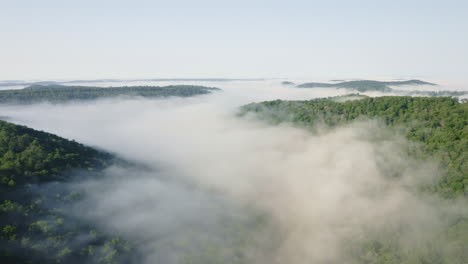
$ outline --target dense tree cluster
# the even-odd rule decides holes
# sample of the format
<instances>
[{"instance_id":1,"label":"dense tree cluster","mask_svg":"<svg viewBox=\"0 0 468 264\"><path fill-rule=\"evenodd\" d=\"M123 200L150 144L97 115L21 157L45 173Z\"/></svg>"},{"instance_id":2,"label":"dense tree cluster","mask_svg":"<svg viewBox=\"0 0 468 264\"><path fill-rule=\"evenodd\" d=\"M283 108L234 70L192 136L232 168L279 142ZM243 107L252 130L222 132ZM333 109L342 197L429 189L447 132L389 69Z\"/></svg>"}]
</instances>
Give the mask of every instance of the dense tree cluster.
<instances>
[{"instance_id":1,"label":"dense tree cluster","mask_svg":"<svg viewBox=\"0 0 468 264\"><path fill-rule=\"evenodd\" d=\"M105 162L109 155L83 145L74 141L70 141L48 133L31 129L26 127L17 125L0 120L0 185L13 187L17 185L23 185L27 183L31 183L44 182L54 180L59 180L63 171L73 169L83 169L92 170L106 166Z\"/></svg>"},{"instance_id":2,"label":"dense tree cluster","mask_svg":"<svg viewBox=\"0 0 468 264\"><path fill-rule=\"evenodd\" d=\"M0 263L91 263L122 263L130 257L131 247L127 241L98 232L91 225L75 219L64 213L63 209L80 199L81 194L65 188L56 183L73 180L70 175L85 175L96 174L111 161L112 156L81 144L48 133L9 123L4 121L0 121Z\"/></svg>"},{"instance_id":3,"label":"dense tree cluster","mask_svg":"<svg viewBox=\"0 0 468 264\"><path fill-rule=\"evenodd\" d=\"M206 94L219 90L218 88L188 85L154 86L133 86L111 87L104 88L100 87L82 86L45 85L33 85L23 89L13 90L0 90L0 103L24 103L47 102L60 103L75 100L90 100L103 98L124 97L144 97L151 98L175 96L182 97L188 97L197 95Z\"/></svg>"},{"instance_id":4,"label":"dense tree cluster","mask_svg":"<svg viewBox=\"0 0 468 264\"><path fill-rule=\"evenodd\" d=\"M445 169L445 174L441 181L430 188L420 189L425 192L434 193L446 198L448 203L453 199L462 200L465 204L468 193L468 105L467 101L459 102L456 98L444 97L433 98L423 97L396 97L392 96L343 101L346 97L317 99L308 101L284 101L280 100L249 104L243 107L241 113L255 112L258 117L274 124L285 122L291 122L301 127L313 129L317 125L324 125L330 127L334 127L361 119L378 119L397 133L402 133L407 139L418 143L408 146L410 154L422 159L431 159L439 161ZM371 234L362 238L357 239L350 244L349 254L353 257L350 263L465 263L468 258L468 219L462 214L445 228L434 232L438 235L432 240L428 239L424 243L403 248L399 241L406 230L392 234ZM356 95L347 99L356 99Z\"/></svg>"},{"instance_id":5,"label":"dense tree cluster","mask_svg":"<svg viewBox=\"0 0 468 264\"><path fill-rule=\"evenodd\" d=\"M47 133L0 121L0 263L139 263L138 246L118 236L101 232L91 224L77 219L64 212L81 199L83 194L60 183L76 180L82 177L99 177L101 169L114 162L112 155L94 149ZM410 141L416 142L417 150L408 150L420 159L436 159L443 165L445 175L439 183L424 191L434 192L450 200L468 195L468 103L449 97L428 98L424 97L367 97L357 94L338 97L317 99L308 101L284 101L280 100L250 104L243 107L241 113L255 112L260 117L272 123L291 122L301 127L312 128L319 124L334 128L360 119L377 119L396 132L401 133ZM401 235L408 230L403 225L400 232L376 234L371 232L350 241L349 248L345 249L351 263L465 263L468 258L468 219L462 215L449 224L447 229L433 231L436 235L434 240L401 248ZM275 238L268 226L268 217L260 212L251 212L253 217L238 224L232 219L224 219L214 232L224 238L223 244L209 238L201 239L203 235L187 228L186 237L175 238L161 247L180 252L180 263L246 263L248 258L245 254L252 248L272 252L281 240ZM255 237L258 233L262 236L272 235L271 245L267 245L266 249L256 244Z\"/></svg>"},{"instance_id":6,"label":"dense tree cluster","mask_svg":"<svg viewBox=\"0 0 468 264\"><path fill-rule=\"evenodd\" d=\"M402 130L409 140L420 142L424 145L423 158L434 157L441 161L447 170L447 175L437 188L438 191L446 196L451 196L464 193L468 196L468 103L460 103L457 99L448 97L411 97L389 96L339 102L335 99L319 99L307 101L283 101L279 100L247 105L243 107L243 112L253 111L259 113L263 117L275 123L289 121L304 126L311 126L320 123L330 126L337 126L361 118L381 119L388 126Z\"/></svg>"}]
</instances>

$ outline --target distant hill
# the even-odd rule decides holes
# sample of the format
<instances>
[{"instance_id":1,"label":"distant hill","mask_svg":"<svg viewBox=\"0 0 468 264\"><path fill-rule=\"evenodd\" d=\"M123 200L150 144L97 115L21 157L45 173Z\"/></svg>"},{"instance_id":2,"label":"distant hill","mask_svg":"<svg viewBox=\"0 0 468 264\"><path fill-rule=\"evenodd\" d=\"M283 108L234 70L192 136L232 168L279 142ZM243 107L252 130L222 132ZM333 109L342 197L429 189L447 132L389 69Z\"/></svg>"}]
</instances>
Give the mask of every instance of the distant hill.
<instances>
[{"instance_id":1,"label":"distant hill","mask_svg":"<svg viewBox=\"0 0 468 264\"><path fill-rule=\"evenodd\" d=\"M95 79L85 80L51 81L32 81L12 80L8 80L0 81L0 87L17 86L40 85L47 85L51 84L62 85L69 85L87 83L115 83L136 82L134 81L143 82L166 82L170 81L185 82L218 82L241 81L260 81L265 79L257 78L234 79L230 78L147 78L143 79Z\"/></svg>"},{"instance_id":2,"label":"distant hill","mask_svg":"<svg viewBox=\"0 0 468 264\"><path fill-rule=\"evenodd\" d=\"M188 85L154 86L132 86L112 87L102 88L104 87L81 86L66 86L53 84L51 85L32 85L22 89L12 90L0 90L0 103L25 103L48 102L59 103L74 100L91 100L103 98L109 98L122 96L131 97L139 96L148 98L167 97L171 96L186 97L205 94L221 90L218 88Z\"/></svg>"},{"instance_id":3,"label":"distant hill","mask_svg":"<svg viewBox=\"0 0 468 264\"><path fill-rule=\"evenodd\" d=\"M36 85L55 85L59 84L59 83L52 81L31 82L15 81L3 81L5 82L0 82L0 87L17 86Z\"/></svg>"},{"instance_id":4,"label":"distant hill","mask_svg":"<svg viewBox=\"0 0 468 264\"><path fill-rule=\"evenodd\" d=\"M0 120L0 263L127 263L131 254L130 245L115 234L104 234L95 229L88 223L71 217L63 212L63 208L68 208L75 202L80 200L81 194L66 188L65 182L78 180L85 176L98 176L100 171L106 167L113 157L109 154L57 136L44 132L6 122Z\"/></svg>"},{"instance_id":5,"label":"distant hill","mask_svg":"<svg viewBox=\"0 0 468 264\"><path fill-rule=\"evenodd\" d=\"M288 81L284 81L280 84L287 86L295 85L295 83L293 82Z\"/></svg>"},{"instance_id":6,"label":"distant hill","mask_svg":"<svg viewBox=\"0 0 468 264\"><path fill-rule=\"evenodd\" d=\"M301 84L295 87L302 88L328 88L326 87L335 88L343 88L356 90L361 92L372 91L376 91L387 92L393 90L389 86L415 85L435 85L437 84L422 81L420 80L394 81L386 81L364 80L357 80L355 81L349 81L334 83L324 83L314 82Z\"/></svg>"}]
</instances>

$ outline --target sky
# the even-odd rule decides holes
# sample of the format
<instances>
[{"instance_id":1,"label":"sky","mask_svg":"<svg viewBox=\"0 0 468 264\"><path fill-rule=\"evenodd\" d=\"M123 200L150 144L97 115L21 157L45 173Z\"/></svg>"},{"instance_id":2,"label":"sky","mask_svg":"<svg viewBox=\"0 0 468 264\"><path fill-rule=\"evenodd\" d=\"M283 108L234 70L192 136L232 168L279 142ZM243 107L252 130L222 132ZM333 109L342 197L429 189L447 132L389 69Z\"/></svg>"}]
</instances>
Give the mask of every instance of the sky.
<instances>
[{"instance_id":1,"label":"sky","mask_svg":"<svg viewBox=\"0 0 468 264\"><path fill-rule=\"evenodd\" d=\"M0 0L0 80L30 80L120 78L315 78L414 78L468 82L468 1L422 1L416 0L370 1L257 1L253 0L221 1L180 1L152 1L86 0L74 1L52 0Z\"/></svg>"}]
</instances>

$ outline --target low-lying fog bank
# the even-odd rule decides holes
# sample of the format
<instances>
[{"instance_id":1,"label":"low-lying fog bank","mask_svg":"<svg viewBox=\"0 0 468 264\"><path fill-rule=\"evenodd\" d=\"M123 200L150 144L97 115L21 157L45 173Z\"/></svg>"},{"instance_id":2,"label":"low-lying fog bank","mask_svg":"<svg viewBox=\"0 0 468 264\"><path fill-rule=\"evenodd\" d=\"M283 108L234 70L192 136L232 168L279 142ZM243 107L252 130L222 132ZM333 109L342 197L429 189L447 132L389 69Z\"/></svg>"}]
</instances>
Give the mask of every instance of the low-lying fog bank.
<instances>
[{"instance_id":1,"label":"low-lying fog bank","mask_svg":"<svg viewBox=\"0 0 468 264\"><path fill-rule=\"evenodd\" d=\"M449 206L437 198L418 194L417 187L434 181L438 176L438 165L413 159L406 152L408 142L400 136L389 132L376 121L364 121L331 130L324 129L315 134L289 125L270 126L250 117L238 118L236 114L239 106L254 101L281 99L308 99L346 94L350 91L331 89L286 89L276 80L196 83L221 88L222 92L190 98L111 100L53 105L45 104L22 106L0 106L0 112L13 121L46 131L115 153L124 158L142 163L152 169L148 171L116 167L106 169L106 177L76 184L75 188L85 193L85 199L69 213L91 220L105 229L117 229L127 238L136 242L144 254L146 263L190 263L190 257L203 263L203 258L216 257L220 261L244 259L251 263L350 263L360 256L359 246L369 241L385 239L394 247L430 254L431 246L436 245L448 252L452 249L450 244L438 239L438 235L456 216L467 213L465 207L457 206L456 202Z\"/></svg>"}]
</instances>

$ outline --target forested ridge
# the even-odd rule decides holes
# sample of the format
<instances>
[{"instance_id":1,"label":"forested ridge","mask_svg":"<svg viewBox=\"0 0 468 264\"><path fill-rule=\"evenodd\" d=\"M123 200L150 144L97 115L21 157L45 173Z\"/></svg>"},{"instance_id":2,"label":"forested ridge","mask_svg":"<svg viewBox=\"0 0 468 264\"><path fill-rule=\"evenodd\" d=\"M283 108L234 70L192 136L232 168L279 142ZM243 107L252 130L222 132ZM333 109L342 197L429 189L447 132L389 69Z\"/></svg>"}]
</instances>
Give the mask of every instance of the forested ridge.
<instances>
[{"instance_id":1,"label":"forested ridge","mask_svg":"<svg viewBox=\"0 0 468 264\"><path fill-rule=\"evenodd\" d=\"M420 85L429 85L433 86L437 84L422 81L418 80L396 81L386 81L364 80L358 80L354 81L342 81L334 83L323 83L313 82L300 84L294 87L301 88L340 88L352 90L355 90L359 92L369 92L374 91L386 93L397 93L398 95L409 96L420 96L437 97L460 96L466 95L468 92L466 91L456 91L442 90L436 91L414 90L403 90L392 88L390 87L409 85L417 86Z\"/></svg>"},{"instance_id":2,"label":"forested ridge","mask_svg":"<svg viewBox=\"0 0 468 264\"><path fill-rule=\"evenodd\" d=\"M384 92L393 90L389 86L415 85L436 85L436 84L423 81L419 80L393 81L386 81L364 80L356 80L354 81L344 81L333 83L322 83L316 82L304 83L296 86L299 88L304 88L327 87L334 87L351 89L355 89L361 92L370 91L380 91Z\"/></svg>"},{"instance_id":3,"label":"forested ridge","mask_svg":"<svg viewBox=\"0 0 468 264\"><path fill-rule=\"evenodd\" d=\"M89 171L106 166L106 160L110 159L110 154L103 153L74 141L70 141L52 134L36 130L23 126L17 125L0 120L0 153L1 163L0 172L1 176L0 181L1 185L13 187L17 185L21 186L28 183L34 183L45 182L53 180L61 180L61 174L66 170L83 168Z\"/></svg>"},{"instance_id":4,"label":"forested ridge","mask_svg":"<svg viewBox=\"0 0 468 264\"><path fill-rule=\"evenodd\" d=\"M143 97L152 98L173 96L184 97L188 97L198 95L207 94L221 89L210 87L187 85L153 86L133 86L111 87L75 86L53 85L33 85L22 89L8 90L0 90L0 103L24 103L47 102L58 103L76 100L91 100L103 98L126 97Z\"/></svg>"},{"instance_id":5,"label":"forested ridge","mask_svg":"<svg viewBox=\"0 0 468 264\"><path fill-rule=\"evenodd\" d=\"M80 180L80 177L100 177L101 170L116 162L112 155L54 135L0 120L0 263L141 263L138 252L138 241L126 241L118 233L112 234L102 232L90 223L73 217L66 211L83 198L81 193L63 183ZM250 104L241 108L241 114L254 113L260 118L274 124L290 122L298 126L312 129L318 125L324 125L331 128L347 124L360 119L373 119L378 120L396 132L401 134L421 147L413 153L421 159L434 159L442 164L444 176L440 182L422 191L437 195L449 202L466 198L467 194L468 104L451 97L430 98L426 97L367 97L357 94L304 101L284 101L280 100ZM461 213L455 219L451 219L446 229L434 231L437 239L424 241L420 244L401 247L399 240L406 227L393 234L377 234L370 232L361 237L353 237L349 244L349 263L457 263L464 264L468 258L468 219ZM223 244L201 239L187 240L184 236L172 244L158 244L165 250L178 250L181 263L250 263L246 254L257 246L272 256L277 245L281 245L281 239L275 236L275 229L270 229L268 216L258 212L252 212L253 217L238 224L234 219L222 219L222 225L215 231L223 236ZM261 248L255 241L256 235L272 237L271 244ZM192 231L187 227L187 237ZM188 240L195 244L183 244ZM204 236L195 232L196 236Z\"/></svg>"},{"instance_id":6,"label":"forested ridge","mask_svg":"<svg viewBox=\"0 0 468 264\"><path fill-rule=\"evenodd\" d=\"M320 123L331 127L341 125L357 119L369 118L381 120L389 127L399 129L409 140L423 143L423 158L434 157L441 162L446 169L446 176L435 189L444 196L452 196L462 194L468 195L468 103L460 103L457 98L445 97L413 97L389 96L387 97L370 97L358 100L339 102L333 98L325 99L318 99L307 101L284 101L280 100L249 104L242 108L242 113L255 112L272 123L289 122L306 127L310 127Z\"/></svg>"},{"instance_id":7,"label":"forested ridge","mask_svg":"<svg viewBox=\"0 0 468 264\"><path fill-rule=\"evenodd\" d=\"M10 264L29 263L97 263L101 264L122 263L142 263L141 255L137 245L141 245L142 241L129 241L120 236L117 229L113 234L101 231L92 223L69 213L84 198L84 194L73 185L66 184L103 176L102 170L112 165L127 166L127 162L119 160L112 155L72 141L44 132L0 120L0 177L2 181L0 187L0 263ZM213 232L221 232L225 243L230 243L229 249L212 243L207 234L196 233L188 225L186 237L163 240L169 244L159 246L168 250L176 250L180 255L180 263L222 263L229 259L230 263L242 263L245 258L244 253L252 242L248 242L251 235L262 230L263 219L259 217L253 217L246 222L239 223L232 219L225 219L213 228ZM190 238L197 234L202 237ZM194 245L185 243L192 241Z\"/></svg>"},{"instance_id":8,"label":"forested ridge","mask_svg":"<svg viewBox=\"0 0 468 264\"><path fill-rule=\"evenodd\" d=\"M318 126L324 126L332 129L339 126L358 120L378 120L396 133L403 134L408 140L418 143L408 146L411 155L419 159L440 162L442 169L442 179L428 188L420 188L421 196L438 196L448 204L461 204L458 210L459 216L454 217L444 229L435 231L436 237L432 240L426 240L420 244L412 244L402 248L397 241L404 235L406 231L400 231L385 235L373 234L369 237L356 238L351 255L355 258L349 263L455 263L464 264L468 259L468 219L464 213L467 209L466 203L468 195L468 105L467 101L461 102L454 98L446 97L431 98L427 97L390 97L367 98L342 102L333 98L318 99L307 101L284 101L280 100L254 103L242 107L240 114L255 113L256 117L274 124L285 122L290 122L302 128L311 129Z\"/></svg>"},{"instance_id":9,"label":"forested ridge","mask_svg":"<svg viewBox=\"0 0 468 264\"><path fill-rule=\"evenodd\" d=\"M6 122L0 120L0 263L118 263L129 258L131 249L130 244L117 236L101 233L88 223L77 220L64 213L64 209L80 199L81 194L57 184L75 180L71 175L76 178L94 173L98 176L99 171L107 166L112 160L112 155L51 134Z\"/></svg>"}]
</instances>

